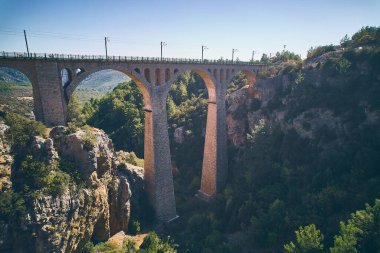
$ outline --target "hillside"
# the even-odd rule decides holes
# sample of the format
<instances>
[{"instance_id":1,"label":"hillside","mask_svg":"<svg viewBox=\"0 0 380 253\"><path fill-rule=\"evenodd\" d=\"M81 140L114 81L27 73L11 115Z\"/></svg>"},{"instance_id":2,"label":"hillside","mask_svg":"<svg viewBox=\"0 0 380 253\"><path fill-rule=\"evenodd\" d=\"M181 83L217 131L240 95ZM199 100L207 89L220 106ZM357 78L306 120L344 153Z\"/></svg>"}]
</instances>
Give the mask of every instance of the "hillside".
<instances>
[{"instance_id":1,"label":"hillside","mask_svg":"<svg viewBox=\"0 0 380 253\"><path fill-rule=\"evenodd\" d=\"M303 61L296 54L283 50L271 58L263 56L261 62L276 63L259 74L254 85L248 85L244 73L238 74L229 85L226 99L229 172L227 186L207 203L194 196L200 186L207 113L207 91L201 77L193 72L186 72L173 83L167 101L168 126L178 219L171 223L157 226L152 220L153 212L146 201L143 185L142 169L125 163L143 165L144 145L144 113L142 96L133 81L120 83L103 97L92 100L83 106L73 97L68 108L69 121L67 127L45 128L42 124L8 112L1 116L7 126L1 125L1 153L9 157L3 160L0 200L0 250L22 247L12 242L23 241L32 251L41 252L57 251L90 253L107 252L124 252L249 253L253 252L264 253L365 253L380 252L380 27L364 27L350 38L345 37L339 45L320 46L309 50L307 59ZM149 233L138 250L123 234L145 234L154 229L159 234ZM115 234L119 248L106 241Z\"/></svg>"},{"instance_id":2,"label":"hillside","mask_svg":"<svg viewBox=\"0 0 380 253\"><path fill-rule=\"evenodd\" d=\"M32 87L30 84L20 83L16 83L0 82L0 112L14 112L22 114L30 114L33 110L33 106Z\"/></svg>"},{"instance_id":3,"label":"hillside","mask_svg":"<svg viewBox=\"0 0 380 253\"><path fill-rule=\"evenodd\" d=\"M96 91L102 94L104 94L111 91L116 85L120 83L129 81L130 79L129 77L122 73L117 71L111 70L104 70L94 73L89 76L84 80L81 83L78 87L82 89L87 89Z\"/></svg>"},{"instance_id":4,"label":"hillside","mask_svg":"<svg viewBox=\"0 0 380 253\"><path fill-rule=\"evenodd\" d=\"M120 72L114 70L108 69L110 70L103 70L92 74L82 81L79 87L80 89L84 90L86 89L94 91L100 94L104 94L112 90L117 84L128 81L131 79L124 74ZM25 84L29 84L29 81L25 75L18 71L14 69L10 68L0 68L0 83L16 83L21 85Z\"/></svg>"},{"instance_id":5,"label":"hillside","mask_svg":"<svg viewBox=\"0 0 380 253\"><path fill-rule=\"evenodd\" d=\"M29 81L27 77L25 75L18 71L14 69L10 68L0 68L0 82L9 83L14 83L25 84L29 83Z\"/></svg>"}]
</instances>

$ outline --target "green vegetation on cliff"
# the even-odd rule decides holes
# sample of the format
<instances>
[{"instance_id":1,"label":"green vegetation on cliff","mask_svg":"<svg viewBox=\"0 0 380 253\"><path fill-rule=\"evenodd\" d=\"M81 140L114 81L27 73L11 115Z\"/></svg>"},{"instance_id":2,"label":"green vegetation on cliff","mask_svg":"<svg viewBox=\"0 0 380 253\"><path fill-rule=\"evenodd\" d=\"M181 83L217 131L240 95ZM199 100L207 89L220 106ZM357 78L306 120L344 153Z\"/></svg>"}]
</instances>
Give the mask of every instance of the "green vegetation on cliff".
<instances>
[{"instance_id":1,"label":"green vegetation on cliff","mask_svg":"<svg viewBox=\"0 0 380 253\"><path fill-rule=\"evenodd\" d=\"M193 72L186 72L173 85L167 101L168 122L172 159L178 167L175 171L175 188L178 211L180 215L179 226L170 226L161 233L172 234L179 247L178 252L305 252L358 252L363 253L379 251L379 237L380 181L380 29L375 27L364 27L350 38L346 36L338 46L330 45L309 49L307 61L302 62L298 56L288 51L276 54L273 59L263 56L262 62L277 62L276 66L259 75L263 78L279 76L284 79L266 104L256 97L249 106L241 104L237 110L232 112L234 120L241 120L248 125L249 117L261 117L248 128L246 142L240 147L229 145L229 172L228 183L223 192L219 193L212 202L206 204L193 197L200 185L207 107L207 90L201 78ZM144 122L143 99L135 84L131 81L119 85L104 97L92 100L81 109L78 101L73 96L69 110L69 117L74 127L86 124L101 128L111 136L116 149L136 152L139 157L143 157L143 128ZM47 164L39 163L25 155L15 168L14 177L21 179L14 186L20 193L27 187L32 190L45 190L58 194L67 183L66 176L73 170L51 169ZM24 148L34 134L43 134L43 128L37 123L14 118L23 124L18 125L10 121L14 152L22 154ZM0 217L7 220L24 211L23 202L18 193L0 196L5 205L0 205ZM155 234L150 234L138 252L174 252L172 241L161 241ZM228 89L228 95L245 84L244 75L238 75ZM133 153L119 153L119 159L128 161L141 162ZM105 252L114 250L113 246L106 243L91 248L95 252ZM365 203L374 203L361 210ZM8 206L18 211L11 212ZM87 142L91 146L91 135Z\"/></svg>"}]
</instances>

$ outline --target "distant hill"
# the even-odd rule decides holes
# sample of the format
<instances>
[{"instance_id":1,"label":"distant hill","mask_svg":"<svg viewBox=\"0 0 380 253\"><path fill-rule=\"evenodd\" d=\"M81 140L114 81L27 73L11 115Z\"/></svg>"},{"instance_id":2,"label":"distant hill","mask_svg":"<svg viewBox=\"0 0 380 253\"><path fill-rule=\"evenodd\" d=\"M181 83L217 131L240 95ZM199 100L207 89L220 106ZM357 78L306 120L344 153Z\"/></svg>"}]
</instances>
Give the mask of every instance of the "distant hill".
<instances>
[{"instance_id":1,"label":"distant hill","mask_svg":"<svg viewBox=\"0 0 380 253\"><path fill-rule=\"evenodd\" d=\"M20 72L15 69L11 68L0 68L0 82L11 83L16 83L23 84L21 83L30 84L29 80L28 79L24 74Z\"/></svg>"},{"instance_id":2,"label":"distant hill","mask_svg":"<svg viewBox=\"0 0 380 253\"><path fill-rule=\"evenodd\" d=\"M112 90L116 85L120 83L129 81L130 79L129 77L122 73L114 70L104 70L97 72L89 76L83 81L82 82L78 88L83 89L89 89L97 91L104 94Z\"/></svg>"},{"instance_id":3,"label":"distant hill","mask_svg":"<svg viewBox=\"0 0 380 253\"><path fill-rule=\"evenodd\" d=\"M130 81L130 78L122 73L114 70L103 70L92 74L89 76L80 84L79 88L82 90L88 89L89 90L93 90L99 93L104 94L110 91L118 84L122 82ZM0 68L0 82L7 83L30 84L28 78L22 73L14 69L10 68Z\"/></svg>"}]
</instances>

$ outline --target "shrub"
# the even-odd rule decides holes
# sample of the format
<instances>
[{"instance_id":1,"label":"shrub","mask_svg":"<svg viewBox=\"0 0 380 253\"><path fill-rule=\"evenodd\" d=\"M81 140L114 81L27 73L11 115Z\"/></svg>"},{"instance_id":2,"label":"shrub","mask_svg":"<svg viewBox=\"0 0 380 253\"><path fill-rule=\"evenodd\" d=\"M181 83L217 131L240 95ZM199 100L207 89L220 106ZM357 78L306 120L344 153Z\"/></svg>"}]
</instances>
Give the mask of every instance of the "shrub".
<instances>
[{"instance_id":1,"label":"shrub","mask_svg":"<svg viewBox=\"0 0 380 253\"><path fill-rule=\"evenodd\" d=\"M375 44L376 42L378 43L380 42L379 37L380 31L380 27L375 27L365 26L367 27L363 27L357 32L352 36L352 39L354 46L358 47L359 46L366 46Z\"/></svg>"},{"instance_id":2,"label":"shrub","mask_svg":"<svg viewBox=\"0 0 380 253\"><path fill-rule=\"evenodd\" d=\"M67 117L68 122L75 126L79 127L84 125L85 123L85 118L83 113L82 112L83 105L82 104L78 98L78 97L75 91L71 96L70 101L67 107L67 111L68 119Z\"/></svg>"},{"instance_id":3,"label":"shrub","mask_svg":"<svg viewBox=\"0 0 380 253\"><path fill-rule=\"evenodd\" d=\"M7 191L3 192L0 192L0 222L2 221L6 223L6 222L14 219L26 213L26 207L25 202L21 195L13 191Z\"/></svg>"},{"instance_id":4,"label":"shrub","mask_svg":"<svg viewBox=\"0 0 380 253\"><path fill-rule=\"evenodd\" d=\"M135 241L127 237L126 237L123 242L123 251L127 253L132 253L137 252L137 246Z\"/></svg>"},{"instance_id":5,"label":"shrub","mask_svg":"<svg viewBox=\"0 0 380 253\"><path fill-rule=\"evenodd\" d=\"M353 217L346 222L347 223L341 222L340 225L340 234L334 237L334 246L330 249L331 253L356 252L379 252L380 250L380 200L376 199L374 206L366 205L366 209L358 211L350 216Z\"/></svg>"},{"instance_id":6,"label":"shrub","mask_svg":"<svg viewBox=\"0 0 380 253\"><path fill-rule=\"evenodd\" d=\"M92 248L91 253L123 253L123 250L120 248L115 243L109 242L105 242L107 243L101 243Z\"/></svg>"},{"instance_id":7,"label":"shrub","mask_svg":"<svg viewBox=\"0 0 380 253\"><path fill-rule=\"evenodd\" d=\"M139 253L173 253L177 252L175 248L174 247L173 243L169 238L164 242L159 238L155 232L150 232L144 239L144 240L140 247Z\"/></svg>"},{"instance_id":8,"label":"shrub","mask_svg":"<svg viewBox=\"0 0 380 253\"><path fill-rule=\"evenodd\" d=\"M348 59L343 58L339 60L336 64L336 70L341 74L347 74L349 69L351 65L350 61L346 60Z\"/></svg>"},{"instance_id":9,"label":"shrub","mask_svg":"<svg viewBox=\"0 0 380 253\"><path fill-rule=\"evenodd\" d=\"M59 170L55 164L46 164L35 159L31 156L26 156L25 160L23 160L19 166L15 168L13 177L14 181L14 186L16 190L21 191L25 193L33 193L36 191L43 190L49 194L56 195L62 194L64 190L67 186L70 180L70 176L66 173Z\"/></svg>"},{"instance_id":10,"label":"shrub","mask_svg":"<svg viewBox=\"0 0 380 253\"><path fill-rule=\"evenodd\" d=\"M314 48L312 47L308 50L307 55L308 60L310 58L317 57L325 53L329 52L334 51L336 50L336 46L332 45L320 46Z\"/></svg>"},{"instance_id":11,"label":"shrub","mask_svg":"<svg viewBox=\"0 0 380 253\"><path fill-rule=\"evenodd\" d=\"M137 156L134 152L130 152L120 151L118 152L117 153L118 159L120 163L128 163L136 166L143 167L144 167L144 160L137 157Z\"/></svg>"},{"instance_id":12,"label":"shrub","mask_svg":"<svg viewBox=\"0 0 380 253\"><path fill-rule=\"evenodd\" d=\"M90 150L94 148L96 144L97 140L95 135L92 130L91 127L87 126L85 126L84 128L83 126L84 135L82 137L83 142L83 146L86 150Z\"/></svg>"},{"instance_id":13,"label":"shrub","mask_svg":"<svg viewBox=\"0 0 380 253\"><path fill-rule=\"evenodd\" d=\"M296 77L295 82L297 85L301 84L304 79L304 74L303 76L302 72L298 72Z\"/></svg>"},{"instance_id":14,"label":"shrub","mask_svg":"<svg viewBox=\"0 0 380 253\"><path fill-rule=\"evenodd\" d=\"M141 226L139 221L137 220L132 220L134 221L130 222L129 227L129 232L133 235L135 235L141 231Z\"/></svg>"},{"instance_id":15,"label":"shrub","mask_svg":"<svg viewBox=\"0 0 380 253\"><path fill-rule=\"evenodd\" d=\"M6 137L11 145L12 152L17 155L23 155L27 146L33 141L34 136L44 136L46 131L46 127L41 123L34 120L28 119L16 114L10 113L5 115L5 124L9 126L9 128L6 132Z\"/></svg>"},{"instance_id":16,"label":"shrub","mask_svg":"<svg viewBox=\"0 0 380 253\"><path fill-rule=\"evenodd\" d=\"M14 181L14 187L18 190L20 190L24 192L28 192L42 189L45 185L50 172L50 168L43 163L34 159L32 156L26 156L25 160L22 161L19 167L15 168L13 177Z\"/></svg>"},{"instance_id":17,"label":"shrub","mask_svg":"<svg viewBox=\"0 0 380 253\"><path fill-rule=\"evenodd\" d=\"M54 196L59 195L61 195L67 187L70 181L70 177L67 173L57 170L59 171L55 171L55 173L52 173L47 177L46 182L46 191L50 194Z\"/></svg>"},{"instance_id":18,"label":"shrub","mask_svg":"<svg viewBox=\"0 0 380 253\"><path fill-rule=\"evenodd\" d=\"M322 252L323 248L323 244L322 242L324 237L314 224L313 224L303 227L302 226L295 232L296 236L296 243L291 242L288 244L284 245L284 248L287 252L292 253L313 253Z\"/></svg>"}]
</instances>

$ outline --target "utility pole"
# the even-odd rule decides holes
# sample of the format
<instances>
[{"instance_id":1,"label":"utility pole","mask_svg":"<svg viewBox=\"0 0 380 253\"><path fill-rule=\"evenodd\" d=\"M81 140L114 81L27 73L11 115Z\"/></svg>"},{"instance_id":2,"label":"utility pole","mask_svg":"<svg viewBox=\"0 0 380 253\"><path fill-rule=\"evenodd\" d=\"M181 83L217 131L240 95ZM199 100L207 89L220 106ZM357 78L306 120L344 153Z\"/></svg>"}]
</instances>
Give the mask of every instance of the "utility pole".
<instances>
[{"instance_id":1,"label":"utility pole","mask_svg":"<svg viewBox=\"0 0 380 253\"><path fill-rule=\"evenodd\" d=\"M160 42L161 48L161 60L162 62L163 54L163 46L166 46L167 45L166 42Z\"/></svg>"},{"instance_id":2,"label":"utility pole","mask_svg":"<svg viewBox=\"0 0 380 253\"><path fill-rule=\"evenodd\" d=\"M253 49L252 54L252 59L251 60L253 64L254 61L254 55L255 51Z\"/></svg>"},{"instance_id":3,"label":"utility pole","mask_svg":"<svg viewBox=\"0 0 380 253\"><path fill-rule=\"evenodd\" d=\"M26 46L27 52L28 58L30 54L29 53L28 43L27 40L26 32L27 31L23 30L24 31L24 35Z\"/></svg>"},{"instance_id":4,"label":"utility pole","mask_svg":"<svg viewBox=\"0 0 380 253\"><path fill-rule=\"evenodd\" d=\"M239 52L238 49L232 49L232 64L234 60L234 54L235 52Z\"/></svg>"},{"instance_id":5,"label":"utility pole","mask_svg":"<svg viewBox=\"0 0 380 253\"><path fill-rule=\"evenodd\" d=\"M109 38L107 37L105 37L105 46L106 60L108 59L107 45L107 43L109 40Z\"/></svg>"},{"instance_id":6,"label":"utility pole","mask_svg":"<svg viewBox=\"0 0 380 253\"><path fill-rule=\"evenodd\" d=\"M233 50L232 48L232 63L234 63L234 56L235 52L239 52L240 51L234 48Z\"/></svg>"},{"instance_id":7,"label":"utility pole","mask_svg":"<svg viewBox=\"0 0 380 253\"><path fill-rule=\"evenodd\" d=\"M207 46L203 46L202 44L202 61L203 63L204 55L204 50L208 49L208 47Z\"/></svg>"}]
</instances>

